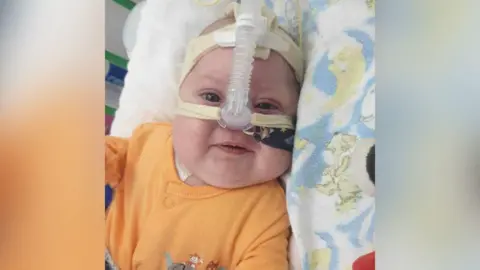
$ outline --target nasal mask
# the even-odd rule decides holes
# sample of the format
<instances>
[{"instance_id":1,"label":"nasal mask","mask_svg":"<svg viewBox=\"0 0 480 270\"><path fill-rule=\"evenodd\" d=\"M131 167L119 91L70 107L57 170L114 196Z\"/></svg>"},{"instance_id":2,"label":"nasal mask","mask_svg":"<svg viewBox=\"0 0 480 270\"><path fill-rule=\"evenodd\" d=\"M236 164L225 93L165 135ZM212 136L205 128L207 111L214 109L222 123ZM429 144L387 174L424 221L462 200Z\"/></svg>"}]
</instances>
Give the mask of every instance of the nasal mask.
<instances>
[{"instance_id":1,"label":"nasal mask","mask_svg":"<svg viewBox=\"0 0 480 270\"><path fill-rule=\"evenodd\" d=\"M241 4L233 3L227 12L227 16L234 16L237 22L192 40L188 45L181 80L182 81L200 59L202 55L216 48L226 48L233 47L233 64L225 102L221 107L207 106L179 101L177 112L178 115L206 120L213 120L218 122L221 127L229 129L242 131L246 134L253 136L256 140L274 148L292 151L293 147L295 128L294 118L284 115L266 115L253 112L249 96L251 78L253 67L254 58L267 59L271 50L278 52L289 64L295 72L296 78L300 84L303 80L303 60L301 50L287 33L278 26L275 14L262 6L264 1L254 0L242 0Z\"/></svg>"}]
</instances>

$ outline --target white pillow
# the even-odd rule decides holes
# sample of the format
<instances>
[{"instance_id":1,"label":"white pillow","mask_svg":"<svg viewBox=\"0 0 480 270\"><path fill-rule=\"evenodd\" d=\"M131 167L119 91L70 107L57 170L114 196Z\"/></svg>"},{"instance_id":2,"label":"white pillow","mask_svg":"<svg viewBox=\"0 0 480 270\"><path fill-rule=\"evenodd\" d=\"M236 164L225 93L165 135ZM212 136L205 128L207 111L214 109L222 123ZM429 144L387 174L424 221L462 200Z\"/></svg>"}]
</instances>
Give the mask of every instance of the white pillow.
<instances>
[{"instance_id":1,"label":"white pillow","mask_svg":"<svg viewBox=\"0 0 480 270\"><path fill-rule=\"evenodd\" d=\"M221 17L226 7L231 1L222 1L218 4L213 6L200 6L191 0L148 0L142 10L139 25L137 30L135 46L132 51L128 68L128 73L125 79L125 86L120 97L119 104L111 129L111 135L122 137L129 137L134 129L139 125L146 122L157 121L167 122L172 120L175 112L179 76L186 47L188 40L199 35L204 28Z\"/></svg>"}]
</instances>

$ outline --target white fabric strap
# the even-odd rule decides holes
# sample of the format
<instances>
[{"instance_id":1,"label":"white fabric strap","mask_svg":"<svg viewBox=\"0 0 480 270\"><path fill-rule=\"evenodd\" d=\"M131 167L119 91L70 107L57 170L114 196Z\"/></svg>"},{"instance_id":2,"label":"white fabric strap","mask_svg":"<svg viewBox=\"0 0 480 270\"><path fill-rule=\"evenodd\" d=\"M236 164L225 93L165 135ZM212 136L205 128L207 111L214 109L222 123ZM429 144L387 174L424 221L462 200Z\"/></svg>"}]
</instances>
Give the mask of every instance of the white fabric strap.
<instances>
[{"instance_id":1,"label":"white fabric strap","mask_svg":"<svg viewBox=\"0 0 480 270\"><path fill-rule=\"evenodd\" d=\"M190 175L191 177L191 174L179 161L177 157L175 157L175 164L177 172L178 175L181 181L185 182Z\"/></svg>"},{"instance_id":2,"label":"white fabric strap","mask_svg":"<svg viewBox=\"0 0 480 270\"><path fill-rule=\"evenodd\" d=\"M278 52L287 52L289 48L289 44L282 39L282 38L275 34L270 32L267 32L260 38L257 44L261 47L271 49ZM230 29L226 30L219 30L214 32L214 39L215 43L221 47L234 47L236 43L236 38L235 29Z\"/></svg>"}]
</instances>

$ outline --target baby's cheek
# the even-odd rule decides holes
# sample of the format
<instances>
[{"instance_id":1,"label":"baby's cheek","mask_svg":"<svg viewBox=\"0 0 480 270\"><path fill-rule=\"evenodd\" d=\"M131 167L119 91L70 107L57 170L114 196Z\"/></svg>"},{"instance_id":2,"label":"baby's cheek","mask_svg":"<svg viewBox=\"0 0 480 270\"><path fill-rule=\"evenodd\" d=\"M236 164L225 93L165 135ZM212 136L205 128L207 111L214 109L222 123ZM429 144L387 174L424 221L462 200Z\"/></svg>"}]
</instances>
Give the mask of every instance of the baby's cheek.
<instances>
[{"instance_id":1,"label":"baby's cheek","mask_svg":"<svg viewBox=\"0 0 480 270\"><path fill-rule=\"evenodd\" d=\"M284 150L276 149L267 146L263 146L262 152L263 152L259 158L260 163L260 167L263 169L264 173L267 177L271 179L279 177L284 174L288 169L289 171L292 161L292 157L291 153Z\"/></svg>"},{"instance_id":2,"label":"baby's cheek","mask_svg":"<svg viewBox=\"0 0 480 270\"><path fill-rule=\"evenodd\" d=\"M208 145L208 141L211 132L209 127L201 120L182 117L177 117L173 122L173 139L174 143L175 151L178 157L185 159L195 159L205 151L205 149ZM188 163L186 160L184 162Z\"/></svg>"}]
</instances>

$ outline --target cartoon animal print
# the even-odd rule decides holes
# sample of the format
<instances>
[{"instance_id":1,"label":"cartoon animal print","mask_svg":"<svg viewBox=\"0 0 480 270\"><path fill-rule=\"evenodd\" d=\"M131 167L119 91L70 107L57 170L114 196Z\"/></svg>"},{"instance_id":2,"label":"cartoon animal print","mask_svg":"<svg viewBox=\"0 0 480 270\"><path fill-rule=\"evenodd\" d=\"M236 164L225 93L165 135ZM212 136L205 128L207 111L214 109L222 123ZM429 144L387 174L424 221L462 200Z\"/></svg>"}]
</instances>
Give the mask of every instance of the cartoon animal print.
<instances>
[{"instance_id":1,"label":"cartoon animal print","mask_svg":"<svg viewBox=\"0 0 480 270\"><path fill-rule=\"evenodd\" d=\"M203 264L203 260L199 255L195 253L195 254L190 255L189 261L187 262L186 263L186 264L194 269L196 269L196 267L202 264Z\"/></svg>"},{"instance_id":2,"label":"cartoon animal print","mask_svg":"<svg viewBox=\"0 0 480 270\"><path fill-rule=\"evenodd\" d=\"M185 265L184 263L179 263L175 264L173 264L167 268L169 269L167 270L190 270L194 269L190 267Z\"/></svg>"},{"instance_id":3,"label":"cartoon animal print","mask_svg":"<svg viewBox=\"0 0 480 270\"><path fill-rule=\"evenodd\" d=\"M196 268L202 264L203 264L203 260L200 256L196 254L193 254L189 256L189 260L187 262L179 263L175 263L173 264L168 267L168 270L193 270L198 269Z\"/></svg>"},{"instance_id":4,"label":"cartoon animal print","mask_svg":"<svg viewBox=\"0 0 480 270\"><path fill-rule=\"evenodd\" d=\"M209 262L209 263L206 268L206 270L218 270L219 268L219 262L217 261L213 261Z\"/></svg>"}]
</instances>

